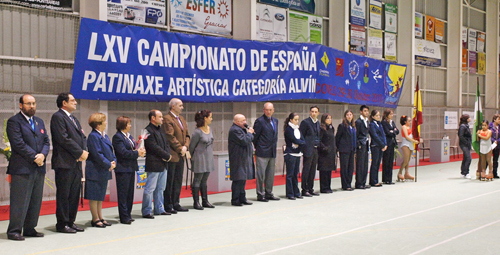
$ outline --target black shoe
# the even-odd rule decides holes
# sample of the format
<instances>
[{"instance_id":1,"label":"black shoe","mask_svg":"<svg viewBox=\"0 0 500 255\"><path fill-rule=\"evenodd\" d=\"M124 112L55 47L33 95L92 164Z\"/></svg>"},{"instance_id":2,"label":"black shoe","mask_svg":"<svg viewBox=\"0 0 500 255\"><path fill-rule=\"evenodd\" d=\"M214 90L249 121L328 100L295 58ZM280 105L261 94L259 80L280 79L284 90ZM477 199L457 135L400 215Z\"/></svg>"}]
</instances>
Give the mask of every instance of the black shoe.
<instances>
[{"instance_id":1,"label":"black shoe","mask_svg":"<svg viewBox=\"0 0 500 255\"><path fill-rule=\"evenodd\" d=\"M378 183L374 185L371 186L374 187L380 187L384 186L380 183Z\"/></svg>"},{"instance_id":2,"label":"black shoe","mask_svg":"<svg viewBox=\"0 0 500 255\"><path fill-rule=\"evenodd\" d=\"M128 220L124 221L120 221L120 223L124 224L128 224L129 226L132 222L132 220Z\"/></svg>"},{"instance_id":3,"label":"black shoe","mask_svg":"<svg viewBox=\"0 0 500 255\"><path fill-rule=\"evenodd\" d=\"M365 187L364 185L365 189L370 189L371 187L371 185L365 185Z\"/></svg>"},{"instance_id":4,"label":"black shoe","mask_svg":"<svg viewBox=\"0 0 500 255\"><path fill-rule=\"evenodd\" d=\"M333 191L331 190L325 190L327 191L322 191L319 193L325 193L326 194L333 193Z\"/></svg>"},{"instance_id":5,"label":"black shoe","mask_svg":"<svg viewBox=\"0 0 500 255\"><path fill-rule=\"evenodd\" d=\"M35 232L27 234L28 233L23 233L23 236L28 237L44 237L44 234L39 232L36 232L35 230Z\"/></svg>"},{"instance_id":6,"label":"black shoe","mask_svg":"<svg viewBox=\"0 0 500 255\"><path fill-rule=\"evenodd\" d=\"M107 222L106 220L102 219L99 220L106 226L111 226L112 224Z\"/></svg>"},{"instance_id":7,"label":"black shoe","mask_svg":"<svg viewBox=\"0 0 500 255\"><path fill-rule=\"evenodd\" d=\"M355 187L355 189L365 189L365 186L357 186L359 187ZM344 188L344 190L345 190L345 189Z\"/></svg>"},{"instance_id":8,"label":"black shoe","mask_svg":"<svg viewBox=\"0 0 500 255\"><path fill-rule=\"evenodd\" d=\"M160 213L159 215L171 215L171 213L165 211L165 212Z\"/></svg>"},{"instance_id":9,"label":"black shoe","mask_svg":"<svg viewBox=\"0 0 500 255\"><path fill-rule=\"evenodd\" d=\"M174 206L174 210L176 210L178 212L187 212L190 210L188 209L183 207L179 205L175 207Z\"/></svg>"},{"instance_id":10,"label":"black shoe","mask_svg":"<svg viewBox=\"0 0 500 255\"><path fill-rule=\"evenodd\" d=\"M75 229L71 228L68 226L64 226L63 228L57 229L57 232L66 233L73 233L73 234L77 232Z\"/></svg>"},{"instance_id":11,"label":"black shoe","mask_svg":"<svg viewBox=\"0 0 500 255\"><path fill-rule=\"evenodd\" d=\"M258 196L257 201L264 202L268 202L269 200L267 198L260 196Z\"/></svg>"},{"instance_id":12,"label":"black shoe","mask_svg":"<svg viewBox=\"0 0 500 255\"><path fill-rule=\"evenodd\" d=\"M251 205L254 203L247 201L241 203L244 205Z\"/></svg>"},{"instance_id":13,"label":"black shoe","mask_svg":"<svg viewBox=\"0 0 500 255\"><path fill-rule=\"evenodd\" d=\"M134 222L136 220L132 218L132 219L129 220L132 222Z\"/></svg>"},{"instance_id":14,"label":"black shoe","mask_svg":"<svg viewBox=\"0 0 500 255\"><path fill-rule=\"evenodd\" d=\"M349 188L342 188L342 190L348 191L352 191L355 189Z\"/></svg>"},{"instance_id":15,"label":"black shoe","mask_svg":"<svg viewBox=\"0 0 500 255\"><path fill-rule=\"evenodd\" d=\"M499 179L500 177L499 176L495 176L492 178L497 179Z\"/></svg>"},{"instance_id":16,"label":"black shoe","mask_svg":"<svg viewBox=\"0 0 500 255\"><path fill-rule=\"evenodd\" d=\"M202 206L205 208L215 208L215 206L213 206L208 200L206 201L202 201Z\"/></svg>"},{"instance_id":17,"label":"black shoe","mask_svg":"<svg viewBox=\"0 0 500 255\"><path fill-rule=\"evenodd\" d=\"M155 217L151 214L147 214L149 215L144 215L141 217L148 219L154 219Z\"/></svg>"},{"instance_id":18,"label":"black shoe","mask_svg":"<svg viewBox=\"0 0 500 255\"><path fill-rule=\"evenodd\" d=\"M232 201L231 205L234 206L243 206L243 204L241 203L233 203Z\"/></svg>"},{"instance_id":19,"label":"black shoe","mask_svg":"<svg viewBox=\"0 0 500 255\"><path fill-rule=\"evenodd\" d=\"M72 226L69 227L71 228L78 232L84 232L84 229L83 229L79 227L75 224L73 222Z\"/></svg>"},{"instance_id":20,"label":"black shoe","mask_svg":"<svg viewBox=\"0 0 500 255\"><path fill-rule=\"evenodd\" d=\"M278 197L276 197L274 195L266 197L266 199L271 200L278 201L281 199Z\"/></svg>"},{"instance_id":21,"label":"black shoe","mask_svg":"<svg viewBox=\"0 0 500 255\"><path fill-rule=\"evenodd\" d=\"M310 192L309 191L310 195L315 196L319 196L320 194L316 192Z\"/></svg>"},{"instance_id":22,"label":"black shoe","mask_svg":"<svg viewBox=\"0 0 500 255\"><path fill-rule=\"evenodd\" d=\"M294 197L287 197L287 199L292 200L296 200L296 198Z\"/></svg>"},{"instance_id":23,"label":"black shoe","mask_svg":"<svg viewBox=\"0 0 500 255\"><path fill-rule=\"evenodd\" d=\"M384 184L389 185L393 185L396 183L390 182L384 182Z\"/></svg>"},{"instance_id":24,"label":"black shoe","mask_svg":"<svg viewBox=\"0 0 500 255\"><path fill-rule=\"evenodd\" d=\"M171 214L177 214L177 211L176 210L172 208L168 208L167 210L166 208L166 212L170 213Z\"/></svg>"},{"instance_id":25,"label":"black shoe","mask_svg":"<svg viewBox=\"0 0 500 255\"><path fill-rule=\"evenodd\" d=\"M303 199L303 196L298 196L295 198L299 199Z\"/></svg>"},{"instance_id":26,"label":"black shoe","mask_svg":"<svg viewBox=\"0 0 500 255\"><path fill-rule=\"evenodd\" d=\"M8 239L10 240L19 241L23 241L26 239L22 236L20 235L22 234L15 234L11 235L8 235Z\"/></svg>"},{"instance_id":27,"label":"black shoe","mask_svg":"<svg viewBox=\"0 0 500 255\"><path fill-rule=\"evenodd\" d=\"M93 227L102 228L106 228L106 225L100 220L96 220L98 221L93 222L95 221L91 221L91 226Z\"/></svg>"},{"instance_id":28,"label":"black shoe","mask_svg":"<svg viewBox=\"0 0 500 255\"><path fill-rule=\"evenodd\" d=\"M303 192L302 195L304 197L312 197L312 195L308 192Z\"/></svg>"}]
</instances>

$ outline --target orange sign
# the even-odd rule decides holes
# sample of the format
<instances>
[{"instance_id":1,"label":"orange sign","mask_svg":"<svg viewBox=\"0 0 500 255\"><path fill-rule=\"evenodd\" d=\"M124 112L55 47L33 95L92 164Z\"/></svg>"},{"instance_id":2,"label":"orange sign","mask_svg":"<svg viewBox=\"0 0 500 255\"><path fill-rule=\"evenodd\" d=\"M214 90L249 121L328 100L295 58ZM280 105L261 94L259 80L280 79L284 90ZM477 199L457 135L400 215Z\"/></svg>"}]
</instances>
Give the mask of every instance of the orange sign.
<instances>
[{"instance_id":1,"label":"orange sign","mask_svg":"<svg viewBox=\"0 0 500 255\"><path fill-rule=\"evenodd\" d=\"M436 19L435 22L435 42L439 43L443 43L444 41L444 22Z\"/></svg>"},{"instance_id":2,"label":"orange sign","mask_svg":"<svg viewBox=\"0 0 500 255\"><path fill-rule=\"evenodd\" d=\"M427 15L426 18L425 32L426 34L425 39L429 41L434 41L435 37L435 23L436 21L434 17Z\"/></svg>"},{"instance_id":3,"label":"orange sign","mask_svg":"<svg viewBox=\"0 0 500 255\"><path fill-rule=\"evenodd\" d=\"M463 47L462 52L462 71L464 72L468 70L467 61L467 57L468 53L466 48L465 50Z\"/></svg>"}]
</instances>

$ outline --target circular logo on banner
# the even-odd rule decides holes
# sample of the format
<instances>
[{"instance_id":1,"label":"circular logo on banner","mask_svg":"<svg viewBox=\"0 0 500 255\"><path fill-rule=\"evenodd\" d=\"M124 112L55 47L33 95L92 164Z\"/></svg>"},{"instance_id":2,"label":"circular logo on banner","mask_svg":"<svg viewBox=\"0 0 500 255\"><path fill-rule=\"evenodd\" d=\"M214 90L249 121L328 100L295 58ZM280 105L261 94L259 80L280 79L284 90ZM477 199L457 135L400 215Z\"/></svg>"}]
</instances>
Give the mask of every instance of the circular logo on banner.
<instances>
[{"instance_id":1,"label":"circular logo on banner","mask_svg":"<svg viewBox=\"0 0 500 255\"><path fill-rule=\"evenodd\" d=\"M355 80L359 74L359 67L358 63L354 60L352 60L349 64L349 74L351 79Z\"/></svg>"}]
</instances>

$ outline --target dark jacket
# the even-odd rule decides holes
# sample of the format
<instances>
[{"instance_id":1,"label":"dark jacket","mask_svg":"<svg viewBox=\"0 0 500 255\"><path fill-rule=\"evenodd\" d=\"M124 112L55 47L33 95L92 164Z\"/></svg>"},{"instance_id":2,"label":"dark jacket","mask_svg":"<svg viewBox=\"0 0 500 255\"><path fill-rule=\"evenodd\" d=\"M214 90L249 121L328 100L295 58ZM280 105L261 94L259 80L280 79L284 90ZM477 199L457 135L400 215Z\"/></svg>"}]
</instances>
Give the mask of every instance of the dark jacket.
<instances>
[{"instance_id":1,"label":"dark jacket","mask_svg":"<svg viewBox=\"0 0 500 255\"><path fill-rule=\"evenodd\" d=\"M233 124L229 130L228 141L229 162L230 168L230 179L238 181L239 180L243 180L252 179L254 175L253 172L253 148L252 144L253 136L252 134L247 132L247 130L235 124Z\"/></svg>"},{"instance_id":2,"label":"dark jacket","mask_svg":"<svg viewBox=\"0 0 500 255\"><path fill-rule=\"evenodd\" d=\"M315 124L310 117L308 117L301 122L299 128L301 133L304 137L306 143L302 150L304 154L304 156L309 157L313 155L313 150L317 150L319 146L320 141L319 136L320 130L320 123L319 119Z\"/></svg>"},{"instance_id":3,"label":"dark jacket","mask_svg":"<svg viewBox=\"0 0 500 255\"><path fill-rule=\"evenodd\" d=\"M146 158L145 172L161 172L166 169L171 155L170 152L170 148L165 131L158 126L156 126L151 123L145 128L149 134L145 140Z\"/></svg>"},{"instance_id":4,"label":"dark jacket","mask_svg":"<svg viewBox=\"0 0 500 255\"><path fill-rule=\"evenodd\" d=\"M460 147L464 147L471 148L472 144L472 137L470 129L468 125L469 124L461 124L458 131L459 141L459 145Z\"/></svg>"},{"instance_id":5,"label":"dark jacket","mask_svg":"<svg viewBox=\"0 0 500 255\"><path fill-rule=\"evenodd\" d=\"M369 140L369 131L370 123L368 120L368 127L366 127L364 121L363 121L360 116L355 122L357 138L357 145L359 149L361 145L368 146Z\"/></svg>"},{"instance_id":6,"label":"dark jacket","mask_svg":"<svg viewBox=\"0 0 500 255\"><path fill-rule=\"evenodd\" d=\"M386 137L384 130L380 122L373 120L370 124L370 128L369 132L371 137L371 142L370 146L373 147L378 147L382 148L386 146L387 146Z\"/></svg>"},{"instance_id":7,"label":"dark jacket","mask_svg":"<svg viewBox=\"0 0 500 255\"><path fill-rule=\"evenodd\" d=\"M7 136L10 142L12 152L7 171L7 174L29 174L38 171L45 174L46 170L46 163L39 167L34 161L36 155L40 153L47 157L50 149L50 143L43 120L34 116L32 117L34 122L35 128L34 132L28 121L20 111L19 113L11 117L7 122Z\"/></svg>"},{"instance_id":8,"label":"dark jacket","mask_svg":"<svg viewBox=\"0 0 500 255\"><path fill-rule=\"evenodd\" d=\"M350 127L342 123L340 124L339 124L335 138L337 148L339 152L350 153L348 152L355 151L357 147L353 147L353 139L357 139L356 138L356 130L353 126L352 129L354 129L354 138L351 135L351 131Z\"/></svg>"},{"instance_id":9,"label":"dark jacket","mask_svg":"<svg viewBox=\"0 0 500 255\"><path fill-rule=\"evenodd\" d=\"M120 130L112 137L112 143L115 153L117 160L116 169L115 167L115 172L131 172L138 171L138 162L137 160L139 156L138 152L135 148L135 142L134 138L130 135L130 140L134 143L133 147L129 140Z\"/></svg>"},{"instance_id":10,"label":"dark jacket","mask_svg":"<svg viewBox=\"0 0 500 255\"><path fill-rule=\"evenodd\" d=\"M304 145L305 145L305 141L301 133L299 139L297 139L294 134L294 129L288 125L285 130L284 132L285 142L286 147L284 153L284 154L293 153L299 153L301 152ZM296 144L300 146L296 148L292 148L292 144ZM300 134L300 129L299 132Z\"/></svg>"},{"instance_id":11,"label":"dark jacket","mask_svg":"<svg viewBox=\"0 0 500 255\"><path fill-rule=\"evenodd\" d=\"M255 132L254 133L253 143L255 148L255 154L257 157L270 158L276 158L276 154L278 137L278 119L271 117L271 119L265 115L261 115L255 122L253 127ZM271 124L271 120L274 125L274 130Z\"/></svg>"},{"instance_id":12,"label":"dark jacket","mask_svg":"<svg viewBox=\"0 0 500 255\"><path fill-rule=\"evenodd\" d=\"M87 150L86 136L78 120L75 117L76 126L67 114L61 109L60 109L52 115L50 127L51 127L51 131L53 148L51 164L53 169L72 169L77 167L81 167L81 162L76 161L81 157L83 150Z\"/></svg>"},{"instance_id":13,"label":"dark jacket","mask_svg":"<svg viewBox=\"0 0 500 255\"><path fill-rule=\"evenodd\" d=\"M114 161L116 162L116 158L113 152L113 148L110 139L106 134L104 137L97 131L94 128L89 135L87 141L87 145L89 152L89 156L86 162L85 173L85 177L87 180L102 181L108 180L112 178L112 174L109 170L111 166L111 162Z\"/></svg>"},{"instance_id":14,"label":"dark jacket","mask_svg":"<svg viewBox=\"0 0 500 255\"><path fill-rule=\"evenodd\" d=\"M336 160L337 150L335 138L335 130L333 126L329 125L326 130L320 127L320 144L319 148L318 169L320 171L329 171L336 170Z\"/></svg>"},{"instance_id":15,"label":"dark jacket","mask_svg":"<svg viewBox=\"0 0 500 255\"><path fill-rule=\"evenodd\" d=\"M494 143L496 141L499 146L500 144L500 126L499 129L497 129L494 127L494 123L492 121L489 125L489 129L492 131L491 142Z\"/></svg>"},{"instance_id":16,"label":"dark jacket","mask_svg":"<svg viewBox=\"0 0 500 255\"><path fill-rule=\"evenodd\" d=\"M384 131L386 138L387 146L389 147L395 145L396 145L396 137L399 133L399 131L397 127L396 128L396 124L393 120L392 122L392 126L389 121L385 120L384 119L381 123L384 129Z\"/></svg>"}]
</instances>

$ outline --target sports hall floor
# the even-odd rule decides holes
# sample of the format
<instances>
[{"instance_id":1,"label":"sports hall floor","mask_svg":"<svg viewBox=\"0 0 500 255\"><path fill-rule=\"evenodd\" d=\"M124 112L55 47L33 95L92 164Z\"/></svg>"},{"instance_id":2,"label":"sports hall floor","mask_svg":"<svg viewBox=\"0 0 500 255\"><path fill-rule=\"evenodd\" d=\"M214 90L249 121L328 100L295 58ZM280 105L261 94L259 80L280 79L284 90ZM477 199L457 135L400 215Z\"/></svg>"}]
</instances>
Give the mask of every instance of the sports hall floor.
<instances>
[{"instance_id":1,"label":"sports hall floor","mask_svg":"<svg viewBox=\"0 0 500 255\"><path fill-rule=\"evenodd\" d=\"M336 192L315 197L292 201L284 198L284 185L276 186L273 191L283 199L265 203L255 201L255 190L247 190L247 196L254 204L249 206L235 207L230 205L230 193L221 193L208 196L216 208L200 211L192 210L172 216L158 216L153 220L140 218L140 204L135 204L133 212L137 220L131 225L118 224L116 207L104 209L105 219L115 224L104 229L90 227L90 211L79 212L76 224L85 226L85 233L63 234L55 232L55 215L41 216L37 230L46 234L44 238L28 238L23 243L7 240L5 232L9 221L0 221L0 254L218 254L441 254L500 254L500 180L485 182L460 178L460 161L418 167L418 181L401 183L366 190L340 191L340 178L334 178L331 183ZM192 209L192 198L182 198L181 204ZM470 169L475 169L478 159L473 159Z\"/></svg>"}]
</instances>

